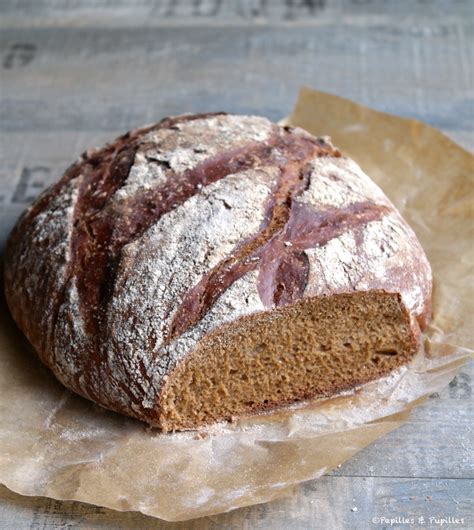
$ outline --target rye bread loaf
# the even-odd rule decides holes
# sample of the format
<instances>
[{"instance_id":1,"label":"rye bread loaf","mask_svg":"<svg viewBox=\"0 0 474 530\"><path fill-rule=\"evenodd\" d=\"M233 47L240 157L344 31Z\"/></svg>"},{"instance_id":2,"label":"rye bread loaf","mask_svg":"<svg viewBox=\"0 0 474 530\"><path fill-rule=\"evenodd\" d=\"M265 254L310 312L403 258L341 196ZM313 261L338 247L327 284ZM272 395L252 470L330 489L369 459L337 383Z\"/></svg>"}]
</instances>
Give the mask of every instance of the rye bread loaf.
<instances>
[{"instance_id":1,"label":"rye bread loaf","mask_svg":"<svg viewBox=\"0 0 474 530\"><path fill-rule=\"evenodd\" d=\"M5 293L12 315L40 357L65 386L104 407L134 417L167 431L190 428L345 390L380 377L410 361L419 347L419 332L429 319L432 281L430 267L417 238L389 200L352 160L344 157L326 138L315 138L302 130L278 126L263 118L216 113L168 118L156 125L132 131L99 150L88 151L25 211L9 238L5 258Z\"/></svg>"}]
</instances>

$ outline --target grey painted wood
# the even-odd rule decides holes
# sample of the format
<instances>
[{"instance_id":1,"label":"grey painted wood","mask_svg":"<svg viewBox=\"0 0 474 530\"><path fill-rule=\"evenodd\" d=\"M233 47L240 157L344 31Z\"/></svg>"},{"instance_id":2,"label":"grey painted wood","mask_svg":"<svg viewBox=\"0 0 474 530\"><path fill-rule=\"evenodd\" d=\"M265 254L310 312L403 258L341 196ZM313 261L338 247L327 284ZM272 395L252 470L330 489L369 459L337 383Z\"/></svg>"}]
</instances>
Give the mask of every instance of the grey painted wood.
<instances>
[{"instance_id":1,"label":"grey painted wood","mask_svg":"<svg viewBox=\"0 0 474 530\"><path fill-rule=\"evenodd\" d=\"M250 529L266 530L271 529L314 530L327 529L356 530L398 528L441 528L434 519L459 520L457 524L443 524L443 528L472 528L472 520L466 514L472 513L472 498L469 494L474 485L473 480L433 479L397 479L389 477L341 477L328 476L299 486L293 496L270 503L237 510L232 512L180 523L169 523L131 512L122 513L77 502L61 502L44 498L30 498L17 495L4 488L0 488L0 497L3 501L0 507L0 527L18 530L63 528L82 529L197 530L220 529L233 530ZM397 519L404 518L405 523L397 524Z\"/></svg>"},{"instance_id":2,"label":"grey painted wood","mask_svg":"<svg viewBox=\"0 0 474 530\"><path fill-rule=\"evenodd\" d=\"M473 4L471 0L267 0L129 0L1 0L0 29L0 247L17 216L39 191L59 177L70 162L87 147L101 144L130 127L157 120L168 114L212 109L261 114L277 120L289 112L302 83L342 95L383 110L423 120L443 130L467 148L474 149ZM444 524L442 528L474 528L472 493L474 474L472 459L472 384L474 369L471 361L445 391L431 397L404 426L369 447L327 477L301 486L291 498L183 524L168 524L137 514L116 512L79 503L22 497L0 487L0 528L144 528L229 528L319 528L441 528L431 517L457 517L465 523ZM412 524L401 521L372 523L372 517L417 519Z\"/></svg>"},{"instance_id":3,"label":"grey painted wood","mask_svg":"<svg viewBox=\"0 0 474 530\"><path fill-rule=\"evenodd\" d=\"M79 130L83 131L118 130L152 120L169 113L216 108L234 112L258 112L276 120L290 111L299 86L303 84L346 96L377 108L422 119L440 128L470 131L474 116L472 89L472 45L473 26L468 19L450 23L440 21L430 26L429 32L411 24L366 27L355 24L332 24L294 28L214 27L170 28L53 28L3 29L0 35L0 51L3 60L0 120L1 131Z\"/></svg>"},{"instance_id":4,"label":"grey painted wood","mask_svg":"<svg viewBox=\"0 0 474 530\"><path fill-rule=\"evenodd\" d=\"M71 0L2 0L2 6L4 15L2 24L6 26L59 25L124 25L124 21L129 25L206 25L289 24L308 23L316 25L327 20L337 21L342 17L361 22L364 26L369 21L385 22L394 18L401 20L414 19L446 19L468 16L472 8L470 0L271 0Z\"/></svg>"}]
</instances>

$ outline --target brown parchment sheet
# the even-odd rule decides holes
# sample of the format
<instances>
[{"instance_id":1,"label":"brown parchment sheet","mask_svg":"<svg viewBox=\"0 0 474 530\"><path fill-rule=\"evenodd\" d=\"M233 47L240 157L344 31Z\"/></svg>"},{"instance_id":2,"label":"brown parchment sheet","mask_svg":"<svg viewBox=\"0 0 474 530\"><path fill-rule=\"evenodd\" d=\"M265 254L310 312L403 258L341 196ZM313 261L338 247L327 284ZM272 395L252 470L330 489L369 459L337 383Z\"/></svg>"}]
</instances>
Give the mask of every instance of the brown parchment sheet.
<instances>
[{"instance_id":1,"label":"brown parchment sheet","mask_svg":"<svg viewBox=\"0 0 474 530\"><path fill-rule=\"evenodd\" d=\"M473 264L473 156L436 130L418 122L381 113L341 98L304 88L301 92L293 113L285 121L319 135L329 135L344 153L354 158L384 190L418 234L432 265L435 277L433 319L424 337L424 348L411 364L385 378L333 399L317 400L264 416L242 419L232 424L217 425L198 432L161 434L134 420L104 410L64 389L38 360L11 321L4 303L0 307L0 482L19 494L78 500L120 510L133 510L171 521L190 519L267 501L291 493L300 482L320 477L384 434L398 427L426 396L445 387L471 353L473 302L472 282Z\"/></svg>"}]
</instances>

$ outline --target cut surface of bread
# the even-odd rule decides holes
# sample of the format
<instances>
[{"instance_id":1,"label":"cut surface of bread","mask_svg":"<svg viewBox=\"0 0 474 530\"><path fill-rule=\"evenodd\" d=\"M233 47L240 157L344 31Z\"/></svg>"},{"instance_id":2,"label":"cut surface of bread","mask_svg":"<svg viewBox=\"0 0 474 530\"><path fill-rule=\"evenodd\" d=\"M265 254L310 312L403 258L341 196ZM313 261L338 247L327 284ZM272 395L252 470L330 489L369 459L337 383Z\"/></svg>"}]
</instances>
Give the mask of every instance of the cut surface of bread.
<instances>
[{"instance_id":1,"label":"cut surface of bread","mask_svg":"<svg viewBox=\"0 0 474 530\"><path fill-rule=\"evenodd\" d=\"M418 339L410 321L410 317L399 296L381 291L344 294L309 299L288 307L246 318L220 328L204 339L186 361L172 373L161 395L159 425L164 431L190 429L197 426L223 420L319 396L328 396L383 376L409 361L418 350Z\"/></svg>"}]
</instances>

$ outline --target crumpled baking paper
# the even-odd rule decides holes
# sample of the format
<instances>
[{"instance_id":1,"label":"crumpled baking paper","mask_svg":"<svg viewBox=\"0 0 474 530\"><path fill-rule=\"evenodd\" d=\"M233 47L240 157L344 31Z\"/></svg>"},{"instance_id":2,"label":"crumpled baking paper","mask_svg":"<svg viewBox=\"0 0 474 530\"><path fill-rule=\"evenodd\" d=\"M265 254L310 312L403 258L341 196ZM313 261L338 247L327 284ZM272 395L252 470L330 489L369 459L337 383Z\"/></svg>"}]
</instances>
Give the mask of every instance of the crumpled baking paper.
<instances>
[{"instance_id":1,"label":"crumpled baking paper","mask_svg":"<svg viewBox=\"0 0 474 530\"><path fill-rule=\"evenodd\" d=\"M474 186L472 181L473 157L438 131L419 122L384 114L335 96L303 88L292 115L284 121L319 135L329 135L342 152L354 158L390 197L419 236L432 265L435 277L433 319L424 337L424 347L413 362L388 377L332 399L316 400L268 415L243 419L231 424L220 424L196 432L161 434L136 421L105 410L65 390L31 352L29 346L14 325L3 302L0 307L0 482L19 494L78 500L119 510L132 510L171 521L185 520L271 500L291 492L298 483L323 475L387 432L399 426L426 396L446 386L469 355L474 298L467 282L472 275L474 247L472 243Z\"/></svg>"}]
</instances>

